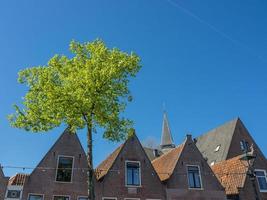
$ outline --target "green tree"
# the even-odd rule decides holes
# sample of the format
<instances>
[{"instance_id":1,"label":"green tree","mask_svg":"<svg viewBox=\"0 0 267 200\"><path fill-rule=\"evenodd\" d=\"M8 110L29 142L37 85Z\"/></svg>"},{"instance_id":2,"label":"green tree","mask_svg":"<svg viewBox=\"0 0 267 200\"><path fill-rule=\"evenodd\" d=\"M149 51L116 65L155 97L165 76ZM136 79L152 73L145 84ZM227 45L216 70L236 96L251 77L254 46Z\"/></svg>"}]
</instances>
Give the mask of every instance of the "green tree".
<instances>
[{"instance_id":1,"label":"green tree","mask_svg":"<svg viewBox=\"0 0 267 200\"><path fill-rule=\"evenodd\" d=\"M109 49L102 40L97 40L83 44L73 41L70 44L70 51L75 55L71 58L57 55L50 59L46 66L39 66L25 69L19 72L18 83L26 84L29 89L24 98L22 108L15 104L15 113L9 116L10 123L13 127L20 128L33 132L48 131L63 124L67 125L74 134L77 129L87 128L87 149L88 171L88 196L91 200L95 200L93 175L94 175L93 165L92 142L92 134L99 127L104 128L103 137L112 141L118 141L126 138L129 131L132 125L132 121L122 117L121 114L125 109L128 102L133 99L128 88L129 79L136 76L141 67L139 58L135 53L128 54L116 48Z\"/></svg>"}]
</instances>

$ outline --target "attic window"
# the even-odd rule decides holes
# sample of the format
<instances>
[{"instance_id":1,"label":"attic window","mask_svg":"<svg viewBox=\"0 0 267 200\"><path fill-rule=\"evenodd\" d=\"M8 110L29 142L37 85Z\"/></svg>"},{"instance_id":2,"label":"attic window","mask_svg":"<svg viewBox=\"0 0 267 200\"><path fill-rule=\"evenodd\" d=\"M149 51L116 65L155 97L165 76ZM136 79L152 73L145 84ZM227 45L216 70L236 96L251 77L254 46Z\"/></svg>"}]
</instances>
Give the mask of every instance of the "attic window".
<instances>
[{"instance_id":1,"label":"attic window","mask_svg":"<svg viewBox=\"0 0 267 200\"><path fill-rule=\"evenodd\" d=\"M72 181L73 163L74 158L70 156L60 156L58 157L57 172L56 177L56 181L61 182L70 182Z\"/></svg>"},{"instance_id":2,"label":"attic window","mask_svg":"<svg viewBox=\"0 0 267 200\"><path fill-rule=\"evenodd\" d=\"M218 145L215 149L215 150L213 151L218 152L221 146L222 145Z\"/></svg>"},{"instance_id":3,"label":"attic window","mask_svg":"<svg viewBox=\"0 0 267 200\"><path fill-rule=\"evenodd\" d=\"M189 185L189 189L201 189L202 187L200 171L199 166L194 166L195 165L191 166L187 166L188 181Z\"/></svg>"},{"instance_id":4,"label":"attic window","mask_svg":"<svg viewBox=\"0 0 267 200\"><path fill-rule=\"evenodd\" d=\"M240 143L240 147L243 152L248 152L249 150L249 143L245 140L241 140Z\"/></svg>"},{"instance_id":5,"label":"attic window","mask_svg":"<svg viewBox=\"0 0 267 200\"><path fill-rule=\"evenodd\" d=\"M141 184L141 177L140 166L140 162L138 161L126 161L126 186L140 186Z\"/></svg>"}]
</instances>

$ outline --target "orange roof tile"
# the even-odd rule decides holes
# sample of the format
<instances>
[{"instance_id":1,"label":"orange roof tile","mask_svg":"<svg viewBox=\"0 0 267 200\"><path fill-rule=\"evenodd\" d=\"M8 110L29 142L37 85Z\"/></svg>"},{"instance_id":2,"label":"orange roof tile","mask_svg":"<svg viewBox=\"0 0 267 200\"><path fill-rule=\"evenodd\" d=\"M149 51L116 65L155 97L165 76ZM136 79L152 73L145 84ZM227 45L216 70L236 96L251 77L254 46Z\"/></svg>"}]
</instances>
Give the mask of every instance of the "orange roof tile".
<instances>
[{"instance_id":1,"label":"orange roof tile","mask_svg":"<svg viewBox=\"0 0 267 200\"><path fill-rule=\"evenodd\" d=\"M115 160L119 154L121 150L124 145L123 143L122 145L121 145L112 153L97 167L95 171L96 177L97 180L101 179L103 177L107 174L109 170L112 166Z\"/></svg>"},{"instance_id":2,"label":"orange roof tile","mask_svg":"<svg viewBox=\"0 0 267 200\"><path fill-rule=\"evenodd\" d=\"M8 184L9 185L18 185L23 186L26 178L26 177L30 176L27 174L16 174L16 175L10 178Z\"/></svg>"},{"instance_id":3,"label":"orange roof tile","mask_svg":"<svg viewBox=\"0 0 267 200\"><path fill-rule=\"evenodd\" d=\"M174 149L171 150L165 154L164 154L158 158L152 161L152 164L158 175L161 181L165 181L165 180L169 179L173 172L184 146L184 144L182 144L180 145Z\"/></svg>"},{"instance_id":4,"label":"orange roof tile","mask_svg":"<svg viewBox=\"0 0 267 200\"><path fill-rule=\"evenodd\" d=\"M241 156L236 156L236 157L223 161L220 162L216 164L211 167L213 171L225 189L227 195L233 194L237 194L239 193L238 188L242 188L244 186L246 175L248 169L246 161L244 161L240 160Z\"/></svg>"}]
</instances>

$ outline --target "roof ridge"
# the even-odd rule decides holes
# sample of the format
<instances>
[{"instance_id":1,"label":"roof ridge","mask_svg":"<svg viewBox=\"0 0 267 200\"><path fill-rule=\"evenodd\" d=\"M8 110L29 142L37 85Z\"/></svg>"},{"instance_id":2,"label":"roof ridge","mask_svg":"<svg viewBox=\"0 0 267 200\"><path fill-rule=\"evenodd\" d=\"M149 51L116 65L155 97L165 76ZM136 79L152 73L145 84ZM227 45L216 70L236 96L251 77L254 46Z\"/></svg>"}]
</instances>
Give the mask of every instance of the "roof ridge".
<instances>
[{"instance_id":1,"label":"roof ridge","mask_svg":"<svg viewBox=\"0 0 267 200\"><path fill-rule=\"evenodd\" d=\"M232 120L229 120L225 122L224 123L219 125L215 127L210 129L204 133L198 136L197 138L208 134L213 131L226 126L232 124L230 123L234 123L235 124L233 130L233 134L238 121L241 121L239 117L235 117L237 118L233 118Z\"/></svg>"},{"instance_id":2,"label":"roof ridge","mask_svg":"<svg viewBox=\"0 0 267 200\"><path fill-rule=\"evenodd\" d=\"M187 140L184 141L184 142L177 147L171 150L165 154L161 156L153 161L152 160L152 164L155 170L160 178L161 181L164 181L170 178L180 158L182 152L185 146ZM167 160L170 162L163 162ZM172 154L174 155L171 155Z\"/></svg>"}]
</instances>

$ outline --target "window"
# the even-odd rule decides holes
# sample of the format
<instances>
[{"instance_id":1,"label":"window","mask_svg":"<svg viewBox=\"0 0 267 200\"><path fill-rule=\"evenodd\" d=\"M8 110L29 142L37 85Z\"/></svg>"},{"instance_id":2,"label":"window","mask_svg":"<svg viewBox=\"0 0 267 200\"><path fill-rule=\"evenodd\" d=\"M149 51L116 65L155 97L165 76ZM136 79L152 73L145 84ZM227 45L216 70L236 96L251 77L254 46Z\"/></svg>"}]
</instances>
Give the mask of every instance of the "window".
<instances>
[{"instance_id":1,"label":"window","mask_svg":"<svg viewBox=\"0 0 267 200\"><path fill-rule=\"evenodd\" d=\"M267 184L266 171L264 170L255 170L255 174L257 178L258 183L260 191L261 192L267 192Z\"/></svg>"},{"instance_id":2,"label":"window","mask_svg":"<svg viewBox=\"0 0 267 200\"><path fill-rule=\"evenodd\" d=\"M52 199L57 200L70 200L70 197L68 196L54 196L54 198Z\"/></svg>"},{"instance_id":3,"label":"window","mask_svg":"<svg viewBox=\"0 0 267 200\"><path fill-rule=\"evenodd\" d=\"M117 198L113 197L103 197L102 200L117 200Z\"/></svg>"},{"instance_id":4,"label":"window","mask_svg":"<svg viewBox=\"0 0 267 200\"><path fill-rule=\"evenodd\" d=\"M213 151L218 152L221 146L222 145L218 145L215 149L215 150Z\"/></svg>"},{"instance_id":5,"label":"window","mask_svg":"<svg viewBox=\"0 0 267 200\"><path fill-rule=\"evenodd\" d=\"M200 173L199 166L187 166L188 178L189 188L193 189L198 188L202 188L201 179Z\"/></svg>"},{"instance_id":6,"label":"window","mask_svg":"<svg viewBox=\"0 0 267 200\"><path fill-rule=\"evenodd\" d=\"M240 143L240 147L243 152L248 152L250 147L249 148L249 143L247 141L243 140L241 140Z\"/></svg>"},{"instance_id":7,"label":"window","mask_svg":"<svg viewBox=\"0 0 267 200\"><path fill-rule=\"evenodd\" d=\"M17 190L8 190L7 194L7 198L20 198L20 195L21 191Z\"/></svg>"},{"instance_id":8,"label":"window","mask_svg":"<svg viewBox=\"0 0 267 200\"><path fill-rule=\"evenodd\" d=\"M124 198L124 200L140 200L140 198Z\"/></svg>"},{"instance_id":9,"label":"window","mask_svg":"<svg viewBox=\"0 0 267 200\"><path fill-rule=\"evenodd\" d=\"M139 186L141 185L141 181L140 178L141 180L140 167L140 162L132 161L126 161L126 185L129 186Z\"/></svg>"},{"instance_id":10,"label":"window","mask_svg":"<svg viewBox=\"0 0 267 200\"><path fill-rule=\"evenodd\" d=\"M58 161L57 170L56 181L61 182L71 182L72 180L73 161L74 158L73 157L63 156L59 156Z\"/></svg>"},{"instance_id":11,"label":"window","mask_svg":"<svg viewBox=\"0 0 267 200\"><path fill-rule=\"evenodd\" d=\"M86 196L82 197L78 197L78 200L88 200L88 197L84 197Z\"/></svg>"},{"instance_id":12,"label":"window","mask_svg":"<svg viewBox=\"0 0 267 200\"><path fill-rule=\"evenodd\" d=\"M29 196L28 200L43 200L43 195L33 194L29 194Z\"/></svg>"}]
</instances>

